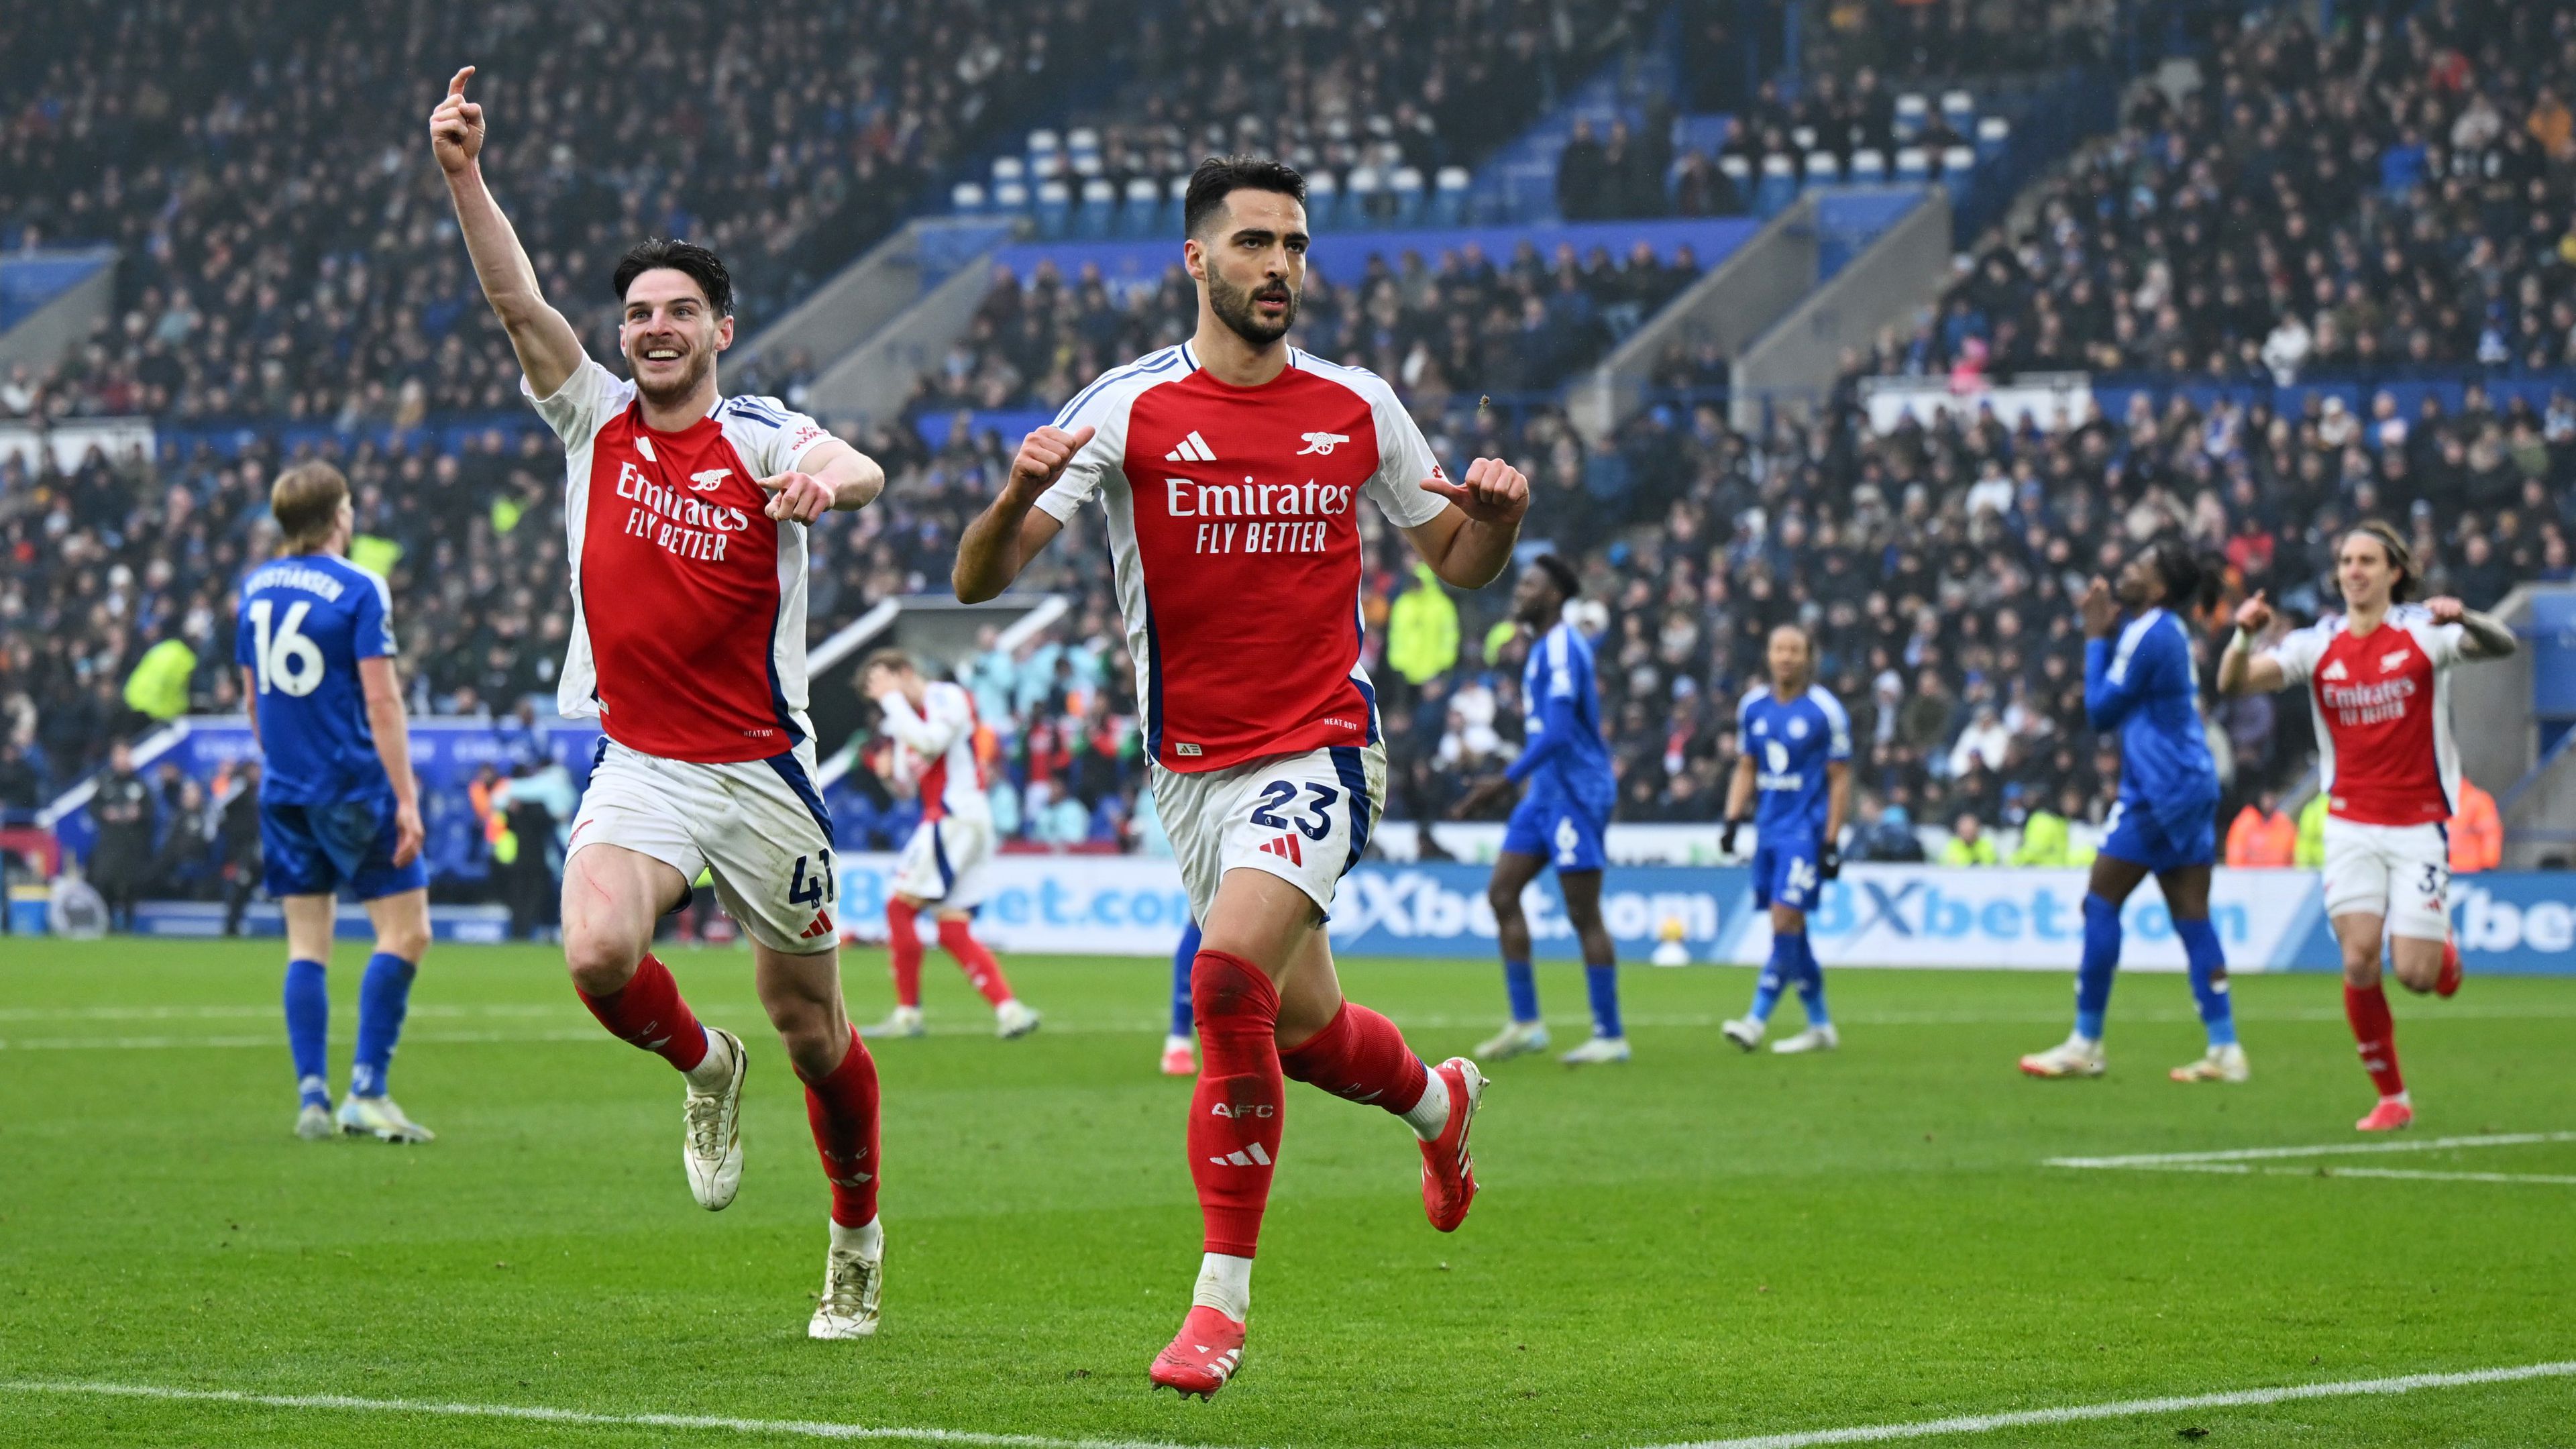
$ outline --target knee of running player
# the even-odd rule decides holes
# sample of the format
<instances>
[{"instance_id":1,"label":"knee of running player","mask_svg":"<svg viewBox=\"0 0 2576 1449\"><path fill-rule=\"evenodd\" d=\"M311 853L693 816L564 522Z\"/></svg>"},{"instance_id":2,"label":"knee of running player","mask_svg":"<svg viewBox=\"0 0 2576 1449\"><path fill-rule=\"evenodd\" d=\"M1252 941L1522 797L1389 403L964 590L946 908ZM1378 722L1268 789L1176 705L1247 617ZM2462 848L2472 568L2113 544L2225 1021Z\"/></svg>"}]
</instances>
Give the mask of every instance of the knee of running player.
<instances>
[{"instance_id":1,"label":"knee of running player","mask_svg":"<svg viewBox=\"0 0 2576 1449\"><path fill-rule=\"evenodd\" d=\"M765 1002L774 1028L795 1072L809 1082L830 1075L854 1046L850 1029L836 1003L802 999Z\"/></svg>"},{"instance_id":2,"label":"knee of running player","mask_svg":"<svg viewBox=\"0 0 2576 1449\"><path fill-rule=\"evenodd\" d=\"M2395 973L2403 986L2410 991L2421 994L2434 990L2440 974L2442 942L2394 936L2391 942L2390 954Z\"/></svg>"},{"instance_id":3,"label":"knee of running player","mask_svg":"<svg viewBox=\"0 0 2576 1449\"><path fill-rule=\"evenodd\" d=\"M2368 989L2379 984L2381 973L2381 943L2375 933L2366 937L2358 933L2348 937L2339 932L2345 984L2358 989Z\"/></svg>"},{"instance_id":4,"label":"knee of running player","mask_svg":"<svg viewBox=\"0 0 2576 1449\"><path fill-rule=\"evenodd\" d=\"M391 955L416 965L423 959L430 945L431 935L425 905L418 910L398 913L395 919L383 923L376 929L376 952Z\"/></svg>"},{"instance_id":5,"label":"knee of running player","mask_svg":"<svg viewBox=\"0 0 2576 1449\"><path fill-rule=\"evenodd\" d=\"M1488 884L1487 899L1499 924L1519 923L1523 916L1519 886L1503 880L1499 874Z\"/></svg>"},{"instance_id":6,"label":"knee of running player","mask_svg":"<svg viewBox=\"0 0 2576 1449\"><path fill-rule=\"evenodd\" d=\"M616 924L574 917L568 912L562 929L567 972L578 989L589 996L602 996L625 989L649 946L649 925L641 936Z\"/></svg>"}]
</instances>

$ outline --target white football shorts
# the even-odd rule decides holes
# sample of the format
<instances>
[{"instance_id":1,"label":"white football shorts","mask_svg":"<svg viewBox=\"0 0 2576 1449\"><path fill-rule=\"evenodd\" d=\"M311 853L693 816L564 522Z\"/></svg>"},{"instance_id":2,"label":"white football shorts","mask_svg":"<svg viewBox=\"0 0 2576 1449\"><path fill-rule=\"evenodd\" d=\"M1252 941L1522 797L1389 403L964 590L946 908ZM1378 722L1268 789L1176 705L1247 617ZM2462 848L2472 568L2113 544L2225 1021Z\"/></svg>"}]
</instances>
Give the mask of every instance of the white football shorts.
<instances>
[{"instance_id":1,"label":"white football shorts","mask_svg":"<svg viewBox=\"0 0 2576 1449\"><path fill-rule=\"evenodd\" d=\"M918 826L899 857L893 884L894 892L949 909L968 909L981 904L988 889L989 866L994 850L994 831L990 821L950 815Z\"/></svg>"},{"instance_id":2,"label":"white football shorts","mask_svg":"<svg viewBox=\"0 0 2576 1449\"><path fill-rule=\"evenodd\" d=\"M1386 791L1386 758L1382 745L1321 747L1299 753L1260 758L1204 772L1175 772L1156 765L1150 773L1155 805L1172 844L1195 919L1204 923L1225 872L1245 868L1265 871L1297 885L1324 911L1330 911L1340 877L1359 861L1382 812Z\"/></svg>"},{"instance_id":3,"label":"white football shorts","mask_svg":"<svg viewBox=\"0 0 2576 1449\"><path fill-rule=\"evenodd\" d=\"M575 819L566 858L591 845L614 844L664 862L693 884L703 869L711 874L721 905L760 944L789 955L812 954L837 947L837 885L829 817L814 786L815 764L810 741L783 755L740 763L710 764L666 760L607 740Z\"/></svg>"},{"instance_id":4,"label":"white football shorts","mask_svg":"<svg viewBox=\"0 0 2576 1449\"><path fill-rule=\"evenodd\" d=\"M2449 848L2445 827L2434 823L2405 826L2371 825L2329 816L2325 824L2323 879L2326 912L2330 918L2350 914L2378 914L2385 918L2389 933L2403 938L2440 941L2448 935Z\"/></svg>"}]
</instances>

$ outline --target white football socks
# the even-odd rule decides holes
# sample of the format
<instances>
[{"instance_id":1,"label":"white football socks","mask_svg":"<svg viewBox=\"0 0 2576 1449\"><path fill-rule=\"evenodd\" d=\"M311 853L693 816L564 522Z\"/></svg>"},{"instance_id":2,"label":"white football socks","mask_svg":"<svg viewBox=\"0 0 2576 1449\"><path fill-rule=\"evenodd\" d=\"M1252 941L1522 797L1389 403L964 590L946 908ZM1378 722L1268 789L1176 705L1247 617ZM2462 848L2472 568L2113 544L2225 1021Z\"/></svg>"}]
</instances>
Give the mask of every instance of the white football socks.
<instances>
[{"instance_id":1,"label":"white football socks","mask_svg":"<svg viewBox=\"0 0 2576 1449\"><path fill-rule=\"evenodd\" d=\"M693 1088L702 1093L720 1092L730 1085L734 1066L731 1049L724 1036L712 1030L705 1030L707 1052L699 1064L684 1073Z\"/></svg>"},{"instance_id":2,"label":"white football socks","mask_svg":"<svg viewBox=\"0 0 2576 1449\"><path fill-rule=\"evenodd\" d=\"M1426 1086L1420 1099L1413 1107L1401 1115L1422 1141L1434 1141L1446 1126L1450 1115L1450 1098L1446 1082L1438 1070L1426 1066Z\"/></svg>"},{"instance_id":3,"label":"white football socks","mask_svg":"<svg viewBox=\"0 0 2576 1449\"><path fill-rule=\"evenodd\" d=\"M1211 1252L1203 1254L1203 1266L1194 1286L1193 1305L1212 1307L1239 1324L1248 1318L1249 1280L1253 1259Z\"/></svg>"},{"instance_id":4,"label":"white football socks","mask_svg":"<svg viewBox=\"0 0 2576 1449\"><path fill-rule=\"evenodd\" d=\"M835 1220L830 1221L830 1245L833 1250L853 1252L864 1258L881 1258L883 1241L881 1219L872 1218L868 1223L855 1228L844 1227Z\"/></svg>"}]
</instances>

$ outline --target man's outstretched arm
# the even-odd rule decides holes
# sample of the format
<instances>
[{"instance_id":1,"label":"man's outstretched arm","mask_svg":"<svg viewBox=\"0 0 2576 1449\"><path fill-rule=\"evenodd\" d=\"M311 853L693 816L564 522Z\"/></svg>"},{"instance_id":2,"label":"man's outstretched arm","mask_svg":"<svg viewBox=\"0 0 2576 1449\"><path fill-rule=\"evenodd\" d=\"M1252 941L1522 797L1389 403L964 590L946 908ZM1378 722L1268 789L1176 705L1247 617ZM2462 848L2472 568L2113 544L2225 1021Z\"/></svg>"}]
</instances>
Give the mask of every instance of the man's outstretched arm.
<instances>
[{"instance_id":1,"label":"man's outstretched arm","mask_svg":"<svg viewBox=\"0 0 2576 1449\"><path fill-rule=\"evenodd\" d=\"M1049 425L1027 434L1009 473L1003 493L963 531L952 573L953 592L964 603L992 600L1010 586L1030 558L1055 537L1062 525L1054 515L1032 505L1061 477L1080 449L1092 440L1096 429L1087 425L1069 433Z\"/></svg>"},{"instance_id":2,"label":"man's outstretched arm","mask_svg":"<svg viewBox=\"0 0 2576 1449\"><path fill-rule=\"evenodd\" d=\"M584 356L577 334L564 316L545 301L530 262L512 228L485 186L478 163L486 135L481 105L465 100L465 88L475 68L467 65L451 79L449 90L430 118L431 144L449 189L461 230L482 288L510 338L533 394L541 399L553 396L583 363Z\"/></svg>"}]
</instances>

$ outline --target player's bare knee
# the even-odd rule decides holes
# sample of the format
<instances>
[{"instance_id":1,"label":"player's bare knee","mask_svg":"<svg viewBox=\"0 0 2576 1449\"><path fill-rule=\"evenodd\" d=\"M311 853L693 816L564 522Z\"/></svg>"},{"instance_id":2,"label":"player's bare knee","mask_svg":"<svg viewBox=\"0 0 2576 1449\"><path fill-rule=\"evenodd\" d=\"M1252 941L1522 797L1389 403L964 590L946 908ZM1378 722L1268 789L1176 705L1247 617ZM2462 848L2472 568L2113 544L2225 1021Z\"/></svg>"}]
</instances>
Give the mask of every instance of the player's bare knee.
<instances>
[{"instance_id":1,"label":"player's bare knee","mask_svg":"<svg viewBox=\"0 0 2576 1449\"><path fill-rule=\"evenodd\" d=\"M1488 884L1487 899L1498 922L1519 922L1522 918L1520 887L1497 881Z\"/></svg>"},{"instance_id":2,"label":"player's bare knee","mask_svg":"<svg viewBox=\"0 0 2576 1449\"><path fill-rule=\"evenodd\" d=\"M619 934L567 922L563 936L567 971L577 988L586 994L596 996L622 990L633 977L646 949Z\"/></svg>"},{"instance_id":3,"label":"player's bare knee","mask_svg":"<svg viewBox=\"0 0 2576 1449\"><path fill-rule=\"evenodd\" d=\"M2381 975L2381 963L2376 951L2365 952L2348 947L2344 952L2343 970L2345 983L2355 989L2366 990L2379 984Z\"/></svg>"},{"instance_id":4,"label":"player's bare knee","mask_svg":"<svg viewBox=\"0 0 2576 1449\"><path fill-rule=\"evenodd\" d=\"M431 935L426 922L406 922L377 931L375 948L379 953L393 955L416 965L424 958L430 945Z\"/></svg>"}]
</instances>

